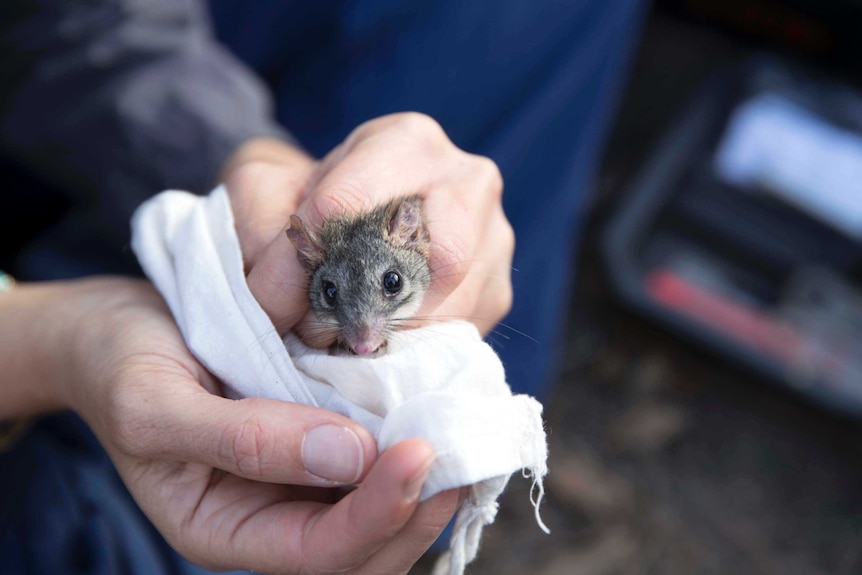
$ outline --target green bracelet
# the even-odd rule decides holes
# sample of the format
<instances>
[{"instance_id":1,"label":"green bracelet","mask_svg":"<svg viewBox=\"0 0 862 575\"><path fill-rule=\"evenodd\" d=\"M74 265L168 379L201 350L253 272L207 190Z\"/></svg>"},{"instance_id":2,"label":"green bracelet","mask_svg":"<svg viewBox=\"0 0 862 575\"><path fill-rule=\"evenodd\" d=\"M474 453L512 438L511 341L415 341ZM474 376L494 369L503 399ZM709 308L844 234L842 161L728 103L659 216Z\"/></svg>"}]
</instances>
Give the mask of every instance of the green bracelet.
<instances>
[{"instance_id":1,"label":"green bracelet","mask_svg":"<svg viewBox=\"0 0 862 575\"><path fill-rule=\"evenodd\" d=\"M15 283L15 279L10 275L0 270L0 292L11 290Z\"/></svg>"}]
</instances>

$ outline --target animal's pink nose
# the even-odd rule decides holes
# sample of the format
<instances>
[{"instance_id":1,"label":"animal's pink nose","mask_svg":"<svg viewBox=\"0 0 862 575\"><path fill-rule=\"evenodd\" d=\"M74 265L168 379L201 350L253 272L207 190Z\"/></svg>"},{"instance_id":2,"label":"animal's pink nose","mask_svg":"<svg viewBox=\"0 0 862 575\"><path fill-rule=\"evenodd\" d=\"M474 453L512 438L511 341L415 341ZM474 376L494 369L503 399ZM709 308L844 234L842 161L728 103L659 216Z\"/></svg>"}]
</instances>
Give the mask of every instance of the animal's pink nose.
<instances>
[{"instance_id":1,"label":"animal's pink nose","mask_svg":"<svg viewBox=\"0 0 862 575\"><path fill-rule=\"evenodd\" d=\"M380 345L375 345L370 342L361 342L352 347L354 353L361 356L370 355L376 352Z\"/></svg>"},{"instance_id":2,"label":"animal's pink nose","mask_svg":"<svg viewBox=\"0 0 862 575\"><path fill-rule=\"evenodd\" d=\"M370 324L361 326L354 330L345 330L344 336L347 343L355 355L364 356L374 355L385 343L381 326L377 324Z\"/></svg>"}]
</instances>

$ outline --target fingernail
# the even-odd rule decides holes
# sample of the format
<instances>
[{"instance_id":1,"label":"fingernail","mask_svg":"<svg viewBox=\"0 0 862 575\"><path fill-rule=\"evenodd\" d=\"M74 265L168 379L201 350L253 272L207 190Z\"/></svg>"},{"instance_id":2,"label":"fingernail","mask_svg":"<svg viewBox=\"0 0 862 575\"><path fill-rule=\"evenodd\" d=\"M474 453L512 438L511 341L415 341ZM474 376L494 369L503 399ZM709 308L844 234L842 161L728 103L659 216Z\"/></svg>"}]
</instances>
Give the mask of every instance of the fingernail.
<instances>
[{"instance_id":1,"label":"fingernail","mask_svg":"<svg viewBox=\"0 0 862 575\"><path fill-rule=\"evenodd\" d=\"M409 478L405 484L404 491L405 500L411 502L419 499L419 497L426 478L429 474L435 458L430 456L423 465Z\"/></svg>"},{"instance_id":2,"label":"fingernail","mask_svg":"<svg viewBox=\"0 0 862 575\"><path fill-rule=\"evenodd\" d=\"M364 454L362 445L357 435L349 428L328 424L316 427L307 432L303 440L301 451L303 462L307 471L317 476L336 483L352 484L358 480L363 470Z\"/></svg>"}]
</instances>

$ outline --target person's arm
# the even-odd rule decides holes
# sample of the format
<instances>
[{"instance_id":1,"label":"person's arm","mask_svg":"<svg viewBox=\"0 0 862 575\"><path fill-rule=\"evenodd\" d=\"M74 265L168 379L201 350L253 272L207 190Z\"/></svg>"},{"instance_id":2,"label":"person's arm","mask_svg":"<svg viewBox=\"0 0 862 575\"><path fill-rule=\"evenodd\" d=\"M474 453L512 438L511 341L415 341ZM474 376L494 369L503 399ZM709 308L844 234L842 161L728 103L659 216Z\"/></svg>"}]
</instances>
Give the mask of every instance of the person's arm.
<instances>
[{"instance_id":1,"label":"person's arm","mask_svg":"<svg viewBox=\"0 0 862 575\"><path fill-rule=\"evenodd\" d=\"M152 0L145 2L62 0L9 0L0 19L0 39L13 57L0 67L0 149L48 176L74 182L70 187L92 196L78 199L98 208L98 224L125 238L131 213L146 198L168 187L204 193L221 177L229 186L252 291L283 334L300 318L291 315L308 303L298 278L303 276L290 243L282 232L294 211L315 226L330 211L367 209L399 194L419 193L426 197L427 215L432 234L432 283L422 314L430 321L461 318L475 322L485 334L507 313L512 300L510 276L514 237L502 209L500 173L490 160L459 151L433 119L417 114L397 114L376 119L359 127L319 164L304 153L274 122L263 84L213 40L202 5L195 1Z\"/></svg>"},{"instance_id":2,"label":"person's arm","mask_svg":"<svg viewBox=\"0 0 862 575\"><path fill-rule=\"evenodd\" d=\"M378 455L372 436L357 423L326 410L280 401L260 399L231 400L220 396L218 383L189 353L164 303L149 283L139 280L106 277L64 282L20 285L0 295L0 420L69 407L81 415L102 443L138 504L171 545L192 561L217 570L246 569L273 574L318 573L406 573L448 522L458 502L458 491L442 493L420 504L417 498L434 456L432 445L422 440L407 440ZM348 495L333 486L359 484Z\"/></svg>"},{"instance_id":3,"label":"person's arm","mask_svg":"<svg viewBox=\"0 0 862 575\"><path fill-rule=\"evenodd\" d=\"M0 153L74 193L79 204L97 205L107 224L124 237L128 232L128 218L142 200L168 187L200 193L209 191L225 161L241 144L253 138L272 138L293 142L274 119L266 86L213 39L204 5L196 0L149 0L145 2L62 0L7 0L0 9L0 45L5 56L0 64Z\"/></svg>"}]
</instances>

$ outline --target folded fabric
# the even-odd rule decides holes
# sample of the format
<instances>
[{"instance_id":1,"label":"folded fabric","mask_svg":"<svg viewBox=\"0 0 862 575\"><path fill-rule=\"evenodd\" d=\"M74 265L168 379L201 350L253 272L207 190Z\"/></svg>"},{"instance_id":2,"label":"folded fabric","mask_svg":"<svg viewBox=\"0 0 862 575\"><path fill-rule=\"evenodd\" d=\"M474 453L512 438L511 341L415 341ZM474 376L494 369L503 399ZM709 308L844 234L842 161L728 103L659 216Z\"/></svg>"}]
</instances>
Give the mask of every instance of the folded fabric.
<instances>
[{"instance_id":1,"label":"folded fabric","mask_svg":"<svg viewBox=\"0 0 862 575\"><path fill-rule=\"evenodd\" d=\"M460 574L477 553L483 526L495 520L498 499L512 473L523 469L534 480L536 519L545 531L537 511L543 494L542 480L547 471L547 447L539 402L528 396L511 394L501 362L471 323L455 321L397 333L389 342L385 354L371 358L338 355L310 348L290 333L283 340L248 288L226 188L221 186L203 197L180 191L165 191L141 205L132 218L132 247L142 267L166 301L192 353L227 386L232 397L265 397L322 407L350 417L367 428L376 438L380 452L404 439L419 437L433 443L437 455L422 491L422 500L450 488L469 486L469 495L457 514L449 550L438 563L435 573Z\"/></svg>"}]
</instances>

